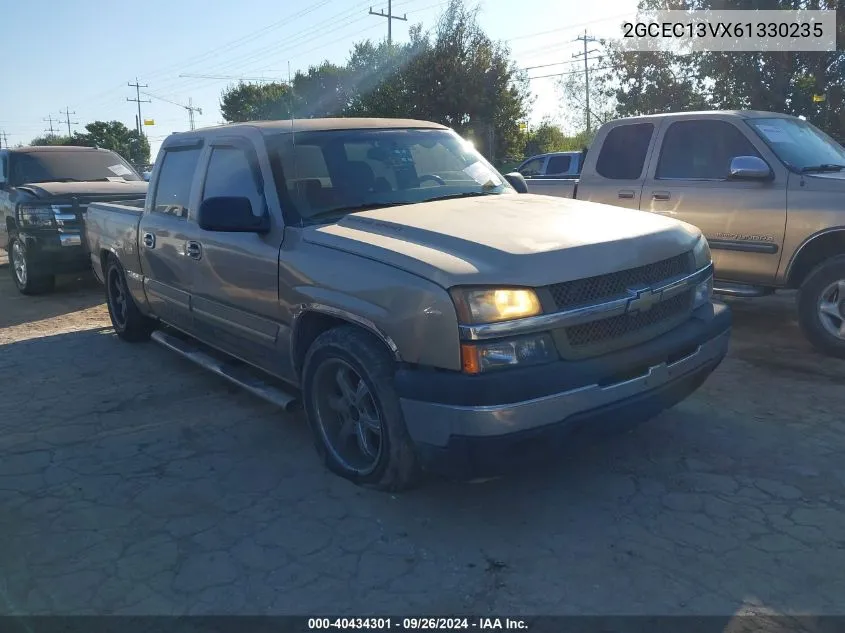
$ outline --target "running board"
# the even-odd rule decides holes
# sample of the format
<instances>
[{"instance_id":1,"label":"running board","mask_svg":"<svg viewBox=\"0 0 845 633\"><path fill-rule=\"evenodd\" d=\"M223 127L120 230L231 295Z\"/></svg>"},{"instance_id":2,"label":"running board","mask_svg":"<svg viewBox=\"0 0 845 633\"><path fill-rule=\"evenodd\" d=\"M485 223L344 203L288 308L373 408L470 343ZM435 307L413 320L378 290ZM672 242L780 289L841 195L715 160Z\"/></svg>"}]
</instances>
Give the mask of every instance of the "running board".
<instances>
[{"instance_id":1,"label":"running board","mask_svg":"<svg viewBox=\"0 0 845 633\"><path fill-rule=\"evenodd\" d=\"M281 408L287 412L295 410L298 406L298 399L281 388L270 383L258 376L258 371L244 364L232 362L227 362L201 350L198 346L187 340L160 330L156 330L151 334L151 339L162 346L175 352L187 359L257 396Z\"/></svg>"},{"instance_id":2,"label":"running board","mask_svg":"<svg viewBox=\"0 0 845 633\"><path fill-rule=\"evenodd\" d=\"M746 285L723 282L716 282L714 285L714 294L728 296L749 298L766 296L774 293L774 289L761 286Z\"/></svg>"}]
</instances>

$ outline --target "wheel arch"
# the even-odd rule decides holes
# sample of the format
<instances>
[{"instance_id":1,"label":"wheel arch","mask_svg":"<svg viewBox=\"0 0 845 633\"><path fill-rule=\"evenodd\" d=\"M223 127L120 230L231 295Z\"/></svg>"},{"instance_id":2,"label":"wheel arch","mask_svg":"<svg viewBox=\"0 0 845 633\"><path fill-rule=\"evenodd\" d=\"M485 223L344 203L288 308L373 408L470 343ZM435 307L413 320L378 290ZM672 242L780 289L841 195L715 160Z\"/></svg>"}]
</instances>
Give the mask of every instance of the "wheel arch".
<instances>
[{"instance_id":1,"label":"wheel arch","mask_svg":"<svg viewBox=\"0 0 845 633\"><path fill-rule=\"evenodd\" d=\"M845 255L845 226L839 226L825 229L810 236L804 241L793 256L787 267L785 275L787 288L799 288L810 273L821 263L826 260L839 255Z\"/></svg>"},{"instance_id":2,"label":"wheel arch","mask_svg":"<svg viewBox=\"0 0 845 633\"><path fill-rule=\"evenodd\" d=\"M299 378L302 372L305 357L310 346L317 337L324 332L343 325L352 325L375 336L384 346L396 362L401 362L402 358L398 347L394 340L369 319L343 309L316 303L297 305L291 327L291 362L295 375Z\"/></svg>"}]
</instances>

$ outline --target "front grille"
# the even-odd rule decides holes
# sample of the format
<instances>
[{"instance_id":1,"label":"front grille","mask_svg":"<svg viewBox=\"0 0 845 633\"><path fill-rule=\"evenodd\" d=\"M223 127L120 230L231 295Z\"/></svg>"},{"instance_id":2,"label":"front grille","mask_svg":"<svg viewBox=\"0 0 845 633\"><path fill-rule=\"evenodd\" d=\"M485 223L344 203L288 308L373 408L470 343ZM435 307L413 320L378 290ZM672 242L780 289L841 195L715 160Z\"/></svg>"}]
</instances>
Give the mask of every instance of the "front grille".
<instances>
[{"instance_id":1,"label":"front grille","mask_svg":"<svg viewBox=\"0 0 845 633\"><path fill-rule=\"evenodd\" d=\"M640 267L552 285L548 288L558 310L568 309L580 305L600 302L615 296L624 295L628 289L640 286L651 286L674 277L692 272L692 259L689 252Z\"/></svg>"},{"instance_id":2,"label":"front grille","mask_svg":"<svg viewBox=\"0 0 845 633\"><path fill-rule=\"evenodd\" d=\"M572 348L579 348L590 345L598 345L640 333L660 324L667 324L681 317L686 317L688 311L691 306L693 290L690 290L655 305L651 310L634 314L624 314L604 319L572 326L565 329L567 341Z\"/></svg>"}]
</instances>

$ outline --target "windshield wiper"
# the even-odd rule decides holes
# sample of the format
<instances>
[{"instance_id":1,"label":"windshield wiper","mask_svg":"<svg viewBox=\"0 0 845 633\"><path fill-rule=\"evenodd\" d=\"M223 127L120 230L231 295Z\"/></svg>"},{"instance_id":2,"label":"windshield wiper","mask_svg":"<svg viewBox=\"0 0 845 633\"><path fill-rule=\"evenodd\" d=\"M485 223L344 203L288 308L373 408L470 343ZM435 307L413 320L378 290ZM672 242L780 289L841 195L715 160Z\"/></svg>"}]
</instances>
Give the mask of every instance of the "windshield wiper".
<instances>
[{"instance_id":1,"label":"windshield wiper","mask_svg":"<svg viewBox=\"0 0 845 633\"><path fill-rule=\"evenodd\" d=\"M496 193L491 191L483 191L479 192L466 192L441 196L438 196L426 199L425 202L434 201L475 197L493 195L500 195Z\"/></svg>"},{"instance_id":2,"label":"windshield wiper","mask_svg":"<svg viewBox=\"0 0 845 633\"><path fill-rule=\"evenodd\" d=\"M841 171L845 169L845 165L835 164L818 164L820 165L806 166L799 169L800 173L819 172L836 172Z\"/></svg>"}]
</instances>

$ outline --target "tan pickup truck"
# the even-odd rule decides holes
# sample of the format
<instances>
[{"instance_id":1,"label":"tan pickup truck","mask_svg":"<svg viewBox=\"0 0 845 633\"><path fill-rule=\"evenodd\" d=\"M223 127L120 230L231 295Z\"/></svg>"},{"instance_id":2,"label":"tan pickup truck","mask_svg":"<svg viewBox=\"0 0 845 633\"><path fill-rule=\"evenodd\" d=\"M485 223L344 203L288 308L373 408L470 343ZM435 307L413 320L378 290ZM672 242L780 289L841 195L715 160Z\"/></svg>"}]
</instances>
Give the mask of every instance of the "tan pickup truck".
<instances>
[{"instance_id":1,"label":"tan pickup truck","mask_svg":"<svg viewBox=\"0 0 845 633\"><path fill-rule=\"evenodd\" d=\"M165 140L153 170L145 205L91 204L86 215L87 243L95 273L105 284L108 307L116 333L125 341L153 340L286 409L302 402L321 456L332 470L360 484L393 490L410 486L426 467L463 477L501 472L502 467L558 449L569 431L581 425L629 425L649 418L691 394L720 363L728 348L731 321L729 307L712 301L712 262L707 242L696 228L669 218L547 196L520 195L473 148L450 129L426 122L370 119L332 119L242 124L173 135Z\"/></svg>"},{"instance_id":2,"label":"tan pickup truck","mask_svg":"<svg viewBox=\"0 0 845 633\"><path fill-rule=\"evenodd\" d=\"M823 353L845 358L845 148L805 120L782 114L742 111L712 111L636 117L609 122L600 129L588 153L579 180L532 179L518 186L528 192L598 202L655 213L693 224L703 231L713 252L717 294L750 297L766 295L778 289L798 289L798 318L807 339Z\"/></svg>"}]
</instances>

